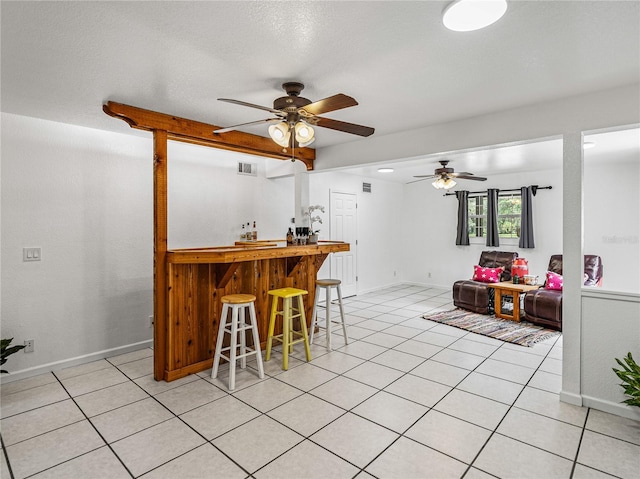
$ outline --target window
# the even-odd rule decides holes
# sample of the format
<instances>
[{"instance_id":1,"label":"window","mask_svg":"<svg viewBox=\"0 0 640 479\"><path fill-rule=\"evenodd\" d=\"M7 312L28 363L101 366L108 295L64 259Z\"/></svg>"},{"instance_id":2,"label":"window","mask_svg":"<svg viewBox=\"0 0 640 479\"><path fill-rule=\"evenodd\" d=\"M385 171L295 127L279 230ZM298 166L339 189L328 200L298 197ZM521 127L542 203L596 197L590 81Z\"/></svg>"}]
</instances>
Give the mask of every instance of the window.
<instances>
[{"instance_id":1,"label":"window","mask_svg":"<svg viewBox=\"0 0 640 479\"><path fill-rule=\"evenodd\" d=\"M498 230L500 238L519 238L520 232L521 210L521 198L520 194L516 194L506 193L498 196ZM479 238L486 237L487 217L487 195L469 197L468 202L468 212L469 238Z\"/></svg>"}]
</instances>

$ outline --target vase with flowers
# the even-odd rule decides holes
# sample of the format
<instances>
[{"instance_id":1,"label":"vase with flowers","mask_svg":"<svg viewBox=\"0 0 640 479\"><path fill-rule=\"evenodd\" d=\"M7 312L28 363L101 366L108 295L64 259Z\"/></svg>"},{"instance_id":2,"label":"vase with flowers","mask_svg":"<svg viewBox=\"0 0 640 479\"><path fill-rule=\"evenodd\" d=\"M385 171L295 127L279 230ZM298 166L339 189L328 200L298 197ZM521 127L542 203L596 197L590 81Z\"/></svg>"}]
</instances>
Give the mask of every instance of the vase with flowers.
<instances>
[{"instance_id":1,"label":"vase with flowers","mask_svg":"<svg viewBox=\"0 0 640 479\"><path fill-rule=\"evenodd\" d=\"M324 206L320 205L314 205L308 207L304 215L309 217L309 233L308 244L318 244L318 234L320 231L319 229L315 229L314 224L317 223L322 224L322 218L317 214L314 215L314 212L319 211L323 213L325 212Z\"/></svg>"}]
</instances>

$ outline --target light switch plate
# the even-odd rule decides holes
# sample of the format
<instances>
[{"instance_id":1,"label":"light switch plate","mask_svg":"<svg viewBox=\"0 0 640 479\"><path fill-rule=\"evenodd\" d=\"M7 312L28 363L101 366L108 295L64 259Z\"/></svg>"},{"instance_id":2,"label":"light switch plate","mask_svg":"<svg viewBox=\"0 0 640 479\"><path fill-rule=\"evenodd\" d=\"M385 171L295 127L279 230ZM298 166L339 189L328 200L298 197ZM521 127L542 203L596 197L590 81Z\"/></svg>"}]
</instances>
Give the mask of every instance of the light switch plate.
<instances>
[{"instance_id":1,"label":"light switch plate","mask_svg":"<svg viewBox=\"0 0 640 479\"><path fill-rule=\"evenodd\" d=\"M23 262L37 261L41 261L41 248L23 248Z\"/></svg>"}]
</instances>

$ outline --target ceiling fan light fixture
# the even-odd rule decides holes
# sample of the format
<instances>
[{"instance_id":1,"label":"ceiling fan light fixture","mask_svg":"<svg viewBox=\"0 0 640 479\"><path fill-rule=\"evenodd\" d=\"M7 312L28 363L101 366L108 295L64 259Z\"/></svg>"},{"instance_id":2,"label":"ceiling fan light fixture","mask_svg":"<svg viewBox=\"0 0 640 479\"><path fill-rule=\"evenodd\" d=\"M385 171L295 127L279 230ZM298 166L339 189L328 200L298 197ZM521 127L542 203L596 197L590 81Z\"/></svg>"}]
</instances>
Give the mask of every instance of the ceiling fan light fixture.
<instances>
[{"instance_id":1,"label":"ceiling fan light fixture","mask_svg":"<svg viewBox=\"0 0 640 479\"><path fill-rule=\"evenodd\" d=\"M457 184L452 178L447 178L445 181L444 179L443 188L447 190L452 188L453 187Z\"/></svg>"},{"instance_id":2,"label":"ceiling fan light fixture","mask_svg":"<svg viewBox=\"0 0 640 479\"><path fill-rule=\"evenodd\" d=\"M445 27L453 31L464 32L478 30L486 27L496 22L503 16L507 9L507 0L455 0L447 6L443 12L443 23Z\"/></svg>"},{"instance_id":3,"label":"ceiling fan light fixture","mask_svg":"<svg viewBox=\"0 0 640 479\"><path fill-rule=\"evenodd\" d=\"M315 133L313 128L309 125L299 120L295 125L294 129L296 141L300 147L305 147L309 145L314 142L315 138Z\"/></svg>"},{"instance_id":4,"label":"ceiling fan light fixture","mask_svg":"<svg viewBox=\"0 0 640 479\"><path fill-rule=\"evenodd\" d=\"M281 122L274 125L269 126L269 134L273 141L277 144L283 147L289 147L291 133L288 124L285 122Z\"/></svg>"},{"instance_id":5,"label":"ceiling fan light fixture","mask_svg":"<svg viewBox=\"0 0 640 479\"><path fill-rule=\"evenodd\" d=\"M437 189L446 189L446 190L450 189L456 185L457 184L452 178L448 177L441 177L432 183L433 187Z\"/></svg>"}]
</instances>

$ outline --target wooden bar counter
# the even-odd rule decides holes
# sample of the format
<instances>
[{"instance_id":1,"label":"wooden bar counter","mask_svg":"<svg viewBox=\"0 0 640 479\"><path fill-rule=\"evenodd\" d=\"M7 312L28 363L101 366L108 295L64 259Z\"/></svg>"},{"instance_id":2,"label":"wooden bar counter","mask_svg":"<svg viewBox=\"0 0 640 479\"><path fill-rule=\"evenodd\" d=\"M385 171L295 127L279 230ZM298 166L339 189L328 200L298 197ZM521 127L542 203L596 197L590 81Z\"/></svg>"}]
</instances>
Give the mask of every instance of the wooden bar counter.
<instances>
[{"instance_id":1,"label":"wooden bar counter","mask_svg":"<svg viewBox=\"0 0 640 479\"><path fill-rule=\"evenodd\" d=\"M166 321L156 321L156 327L164 327L164 340L155 346L160 347L165 343L164 354L155 354L155 362L164 356L164 377L155 379L171 381L212 367L212 361L222 307L220 298L226 294L243 293L255 295L259 334L263 347L266 342L269 317L269 290L285 287L293 287L306 290L309 294L304 298L307 321L311 321L316 275L328 255L333 252L349 251L349 243L322 241L318 244L286 246L282 243L239 243L233 246L193 249L168 250L166 254L167 268Z\"/></svg>"}]
</instances>

